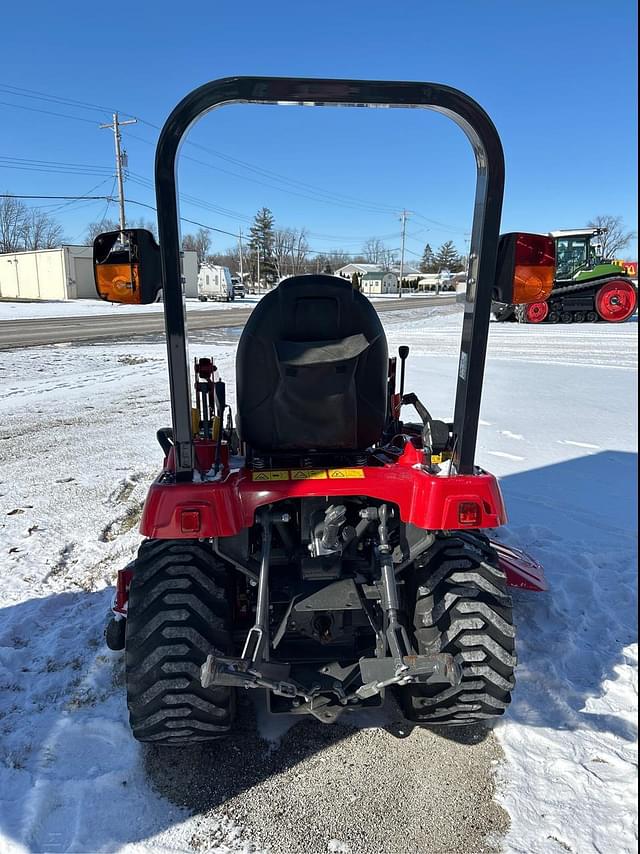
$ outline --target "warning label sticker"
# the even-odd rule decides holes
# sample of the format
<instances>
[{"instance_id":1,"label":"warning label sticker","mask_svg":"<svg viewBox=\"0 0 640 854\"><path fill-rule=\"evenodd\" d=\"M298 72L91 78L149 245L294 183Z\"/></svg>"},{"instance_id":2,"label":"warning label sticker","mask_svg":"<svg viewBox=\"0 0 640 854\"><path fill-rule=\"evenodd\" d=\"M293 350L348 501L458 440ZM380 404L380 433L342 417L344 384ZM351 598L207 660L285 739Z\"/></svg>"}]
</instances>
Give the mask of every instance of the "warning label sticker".
<instances>
[{"instance_id":1,"label":"warning label sticker","mask_svg":"<svg viewBox=\"0 0 640 854\"><path fill-rule=\"evenodd\" d=\"M252 472L252 482L259 482L288 481L336 479L361 479L365 478L364 468L333 468L328 470L324 469L313 470L309 469L279 470L274 470L256 471Z\"/></svg>"},{"instance_id":2,"label":"warning label sticker","mask_svg":"<svg viewBox=\"0 0 640 854\"><path fill-rule=\"evenodd\" d=\"M347 479L351 478L362 479L365 477L364 470L361 468L337 468L333 469L328 469L328 475L329 479Z\"/></svg>"},{"instance_id":3,"label":"warning label sticker","mask_svg":"<svg viewBox=\"0 0 640 854\"><path fill-rule=\"evenodd\" d=\"M252 474L252 482L285 481L289 480L289 470L271 470L269 471L254 471Z\"/></svg>"}]
</instances>

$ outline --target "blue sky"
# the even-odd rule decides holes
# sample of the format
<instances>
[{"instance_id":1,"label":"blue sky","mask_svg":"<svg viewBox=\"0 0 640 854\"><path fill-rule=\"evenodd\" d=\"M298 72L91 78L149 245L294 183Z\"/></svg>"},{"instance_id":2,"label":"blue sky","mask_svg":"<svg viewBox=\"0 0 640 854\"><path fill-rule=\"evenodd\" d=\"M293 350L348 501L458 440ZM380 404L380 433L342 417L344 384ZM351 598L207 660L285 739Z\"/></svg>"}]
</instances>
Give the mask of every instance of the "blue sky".
<instances>
[{"instance_id":1,"label":"blue sky","mask_svg":"<svg viewBox=\"0 0 640 854\"><path fill-rule=\"evenodd\" d=\"M109 120L108 112L34 98L34 92L122 111L145 121L123 131L131 171L126 190L129 199L153 205L152 164L156 129L184 94L207 80L235 74L403 79L441 82L467 91L490 113L502 137L507 165L503 230L544 231L581 226L598 213L622 215L628 227L637 230L637 17L632 0L563 0L487 0L471 2L302 2L142 2L125 6L36 0L27 6L12 3L2 10L3 47L0 56L0 187L9 192L41 194L110 194L113 183L113 138L97 124ZM471 149L459 128L439 115L422 111L299 109L245 105L225 108L206 116L188 138L207 150L188 145L182 151L203 163L183 160L180 168L181 214L235 234L263 204L272 209L278 226L307 226L311 248L320 251L336 247L357 253L367 236L381 236L389 248L399 247L399 210L410 209L406 260L416 260L427 241L434 247L451 238L463 251L471 220L475 170ZM64 224L67 239L79 241L88 222L105 216L105 201L48 207ZM127 216L149 216L147 209L131 204ZM214 234L214 247L224 248L232 238ZM626 256L637 257L635 241ZM117 217L115 204L107 215Z\"/></svg>"}]
</instances>

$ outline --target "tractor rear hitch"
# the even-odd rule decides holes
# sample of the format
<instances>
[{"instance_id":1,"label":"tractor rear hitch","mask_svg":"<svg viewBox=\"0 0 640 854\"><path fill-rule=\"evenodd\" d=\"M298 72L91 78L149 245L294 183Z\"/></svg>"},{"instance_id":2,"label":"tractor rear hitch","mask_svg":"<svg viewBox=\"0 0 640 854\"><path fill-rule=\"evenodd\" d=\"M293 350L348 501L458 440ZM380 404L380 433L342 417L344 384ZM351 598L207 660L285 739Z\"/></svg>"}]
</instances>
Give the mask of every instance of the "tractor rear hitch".
<instances>
[{"instance_id":1,"label":"tractor rear hitch","mask_svg":"<svg viewBox=\"0 0 640 854\"><path fill-rule=\"evenodd\" d=\"M271 525L283 525L291 520L288 514L264 510L258 514L257 520L262 529L262 548L254 624L247 635L240 658L221 656L215 651L207 657L200 674L202 687L218 686L268 689L276 696L291 700L291 711L298 713L308 712L324 723L331 723L344 708L384 693L385 688L397 685L437 683L456 687L461 682L461 670L452 655L444 653L423 655L416 654L407 631L400 618L400 604L389 536L389 521L393 516L393 511L386 503L376 507L367 507L359 512L366 525L378 521L380 579L378 585L386 629L374 627L378 639L375 658L361 658L355 670L339 678L331 675L328 666L318 673L318 681L307 687L291 677L292 666L287 663L269 661L270 651L279 645L292 611L300 607L299 597L294 597L272 642L269 629L269 575L272 539ZM315 533L324 532L324 548L333 547L339 542L339 532L345 517L344 505L329 506L322 523L316 526ZM360 599L353 580L345 579L328 586L341 602L347 593L350 602ZM348 687L357 674L363 684L355 689Z\"/></svg>"},{"instance_id":2,"label":"tractor rear hitch","mask_svg":"<svg viewBox=\"0 0 640 854\"><path fill-rule=\"evenodd\" d=\"M259 670L249 666L246 659L209 655L201 669L201 683L204 689L213 686L222 686L252 688L267 688L278 696L289 698L302 697L306 702L312 698L306 694L293 683L286 679L289 675L290 669L289 665L262 662Z\"/></svg>"}]
</instances>

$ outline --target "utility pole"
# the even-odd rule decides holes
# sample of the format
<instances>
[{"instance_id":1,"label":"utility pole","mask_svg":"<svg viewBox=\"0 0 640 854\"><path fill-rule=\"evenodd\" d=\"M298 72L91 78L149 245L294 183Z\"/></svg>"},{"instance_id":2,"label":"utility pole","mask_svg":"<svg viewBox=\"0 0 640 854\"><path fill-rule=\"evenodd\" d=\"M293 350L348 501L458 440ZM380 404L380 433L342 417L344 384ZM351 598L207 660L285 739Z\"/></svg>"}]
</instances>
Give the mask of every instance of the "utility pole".
<instances>
[{"instance_id":1,"label":"utility pole","mask_svg":"<svg viewBox=\"0 0 640 854\"><path fill-rule=\"evenodd\" d=\"M119 206L119 217L120 231L124 232L126 226L125 213L123 172L123 165L125 165L126 151L123 156L121 149L121 138L120 127L126 125L138 123L136 119L132 119L120 122L118 113L114 112L112 123L106 124L101 124L99 128L109 128L114 132L116 164L116 174L118 186Z\"/></svg>"},{"instance_id":2,"label":"utility pole","mask_svg":"<svg viewBox=\"0 0 640 854\"><path fill-rule=\"evenodd\" d=\"M405 243L406 223L409 211L403 210L401 214L400 220L402 224L401 239L401 256L400 265L399 288L399 298L402 298L402 285L404 262Z\"/></svg>"},{"instance_id":3,"label":"utility pole","mask_svg":"<svg viewBox=\"0 0 640 854\"><path fill-rule=\"evenodd\" d=\"M243 255L242 234L242 230L243 229L239 228L239 255L240 277L241 283L244 287L243 263Z\"/></svg>"},{"instance_id":4,"label":"utility pole","mask_svg":"<svg viewBox=\"0 0 640 854\"><path fill-rule=\"evenodd\" d=\"M259 244L256 245L257 263L257 284L258 294L261 290L260 277L260 249Z\"/></svg>"}]
</instances>

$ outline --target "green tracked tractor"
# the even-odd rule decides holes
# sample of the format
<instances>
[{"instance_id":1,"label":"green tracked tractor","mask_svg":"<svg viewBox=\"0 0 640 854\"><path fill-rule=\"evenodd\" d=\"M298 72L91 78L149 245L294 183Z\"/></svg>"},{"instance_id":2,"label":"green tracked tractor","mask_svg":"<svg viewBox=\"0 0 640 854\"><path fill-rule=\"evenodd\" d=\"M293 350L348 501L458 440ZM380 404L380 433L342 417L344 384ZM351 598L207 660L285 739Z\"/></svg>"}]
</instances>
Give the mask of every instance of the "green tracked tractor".
<instances>
[{"instance_id":1,"label":"green tracked tractor","mask_svg":"<svg viewBox=\"0 0 640 854\"><path fill-rule=\"evenodd\" d=\"M621 322L626 320L635 312L637 305L637 291L632 281L618 264L601 257L601 239L607 229L597 228L553 231L549 234L555 240L556 258L556 269L553 289L547 301L524 305L508 305L493 303L493 314L498 321L516 321L524 323L549 323L596 322L600 320L608 322Z\"/></svg>"}]
</instances>

